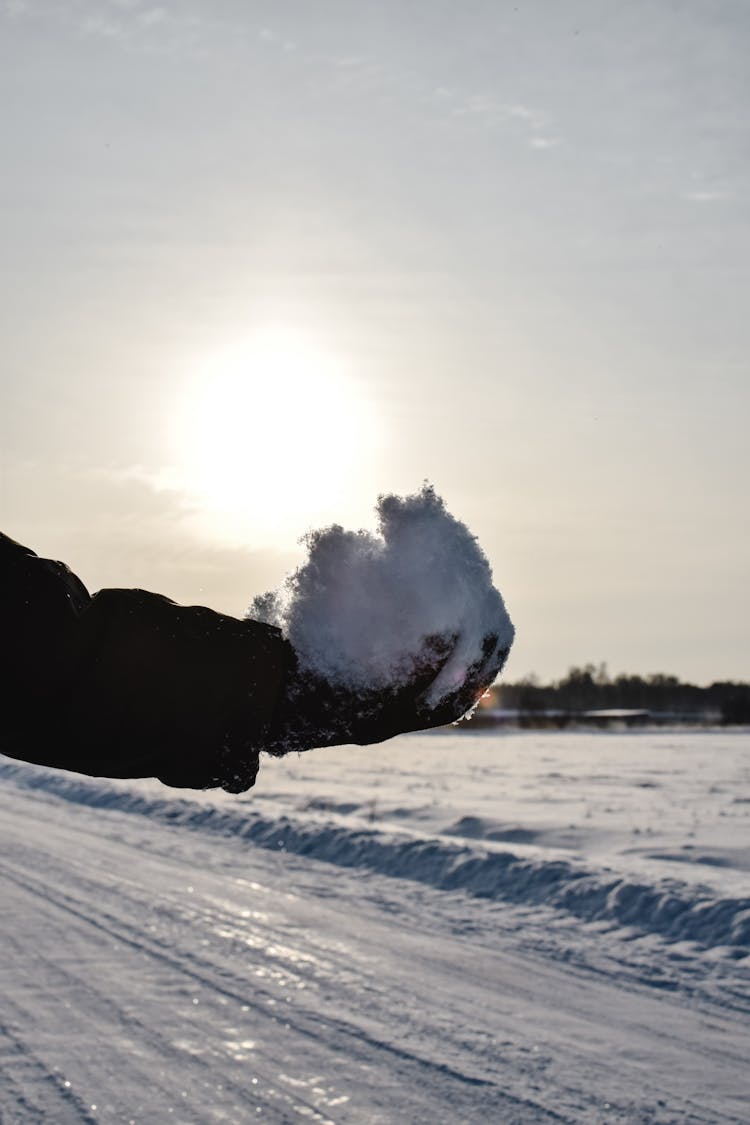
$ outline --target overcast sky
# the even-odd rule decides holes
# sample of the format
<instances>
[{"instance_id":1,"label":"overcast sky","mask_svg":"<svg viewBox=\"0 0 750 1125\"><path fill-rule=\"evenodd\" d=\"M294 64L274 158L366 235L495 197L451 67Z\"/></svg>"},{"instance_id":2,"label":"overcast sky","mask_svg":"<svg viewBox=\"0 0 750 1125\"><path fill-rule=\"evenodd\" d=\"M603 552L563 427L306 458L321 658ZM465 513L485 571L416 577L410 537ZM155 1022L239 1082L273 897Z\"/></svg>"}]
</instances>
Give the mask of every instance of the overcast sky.
<instances>
[{"instance_id":1,"label":"overcast sky","mask_svg":"<svg viewBox=\"0 0 750 1125\"><path fill-rule=\"evenodd\" d=\"M0 0L2 456L0 527L38 552L67 560L89 586L137 585L239 614L254 594L278 583L299 555L297 539L311 524L368 524L378 491L414 492L427 477L481 540L518 630L508 675L561 676L572 663L606 660L611 671L669 671L700 681L750 677L749 603L750 229L750 5L744 0L272 0L183 0Z\"/></svg>"}]
</instances>

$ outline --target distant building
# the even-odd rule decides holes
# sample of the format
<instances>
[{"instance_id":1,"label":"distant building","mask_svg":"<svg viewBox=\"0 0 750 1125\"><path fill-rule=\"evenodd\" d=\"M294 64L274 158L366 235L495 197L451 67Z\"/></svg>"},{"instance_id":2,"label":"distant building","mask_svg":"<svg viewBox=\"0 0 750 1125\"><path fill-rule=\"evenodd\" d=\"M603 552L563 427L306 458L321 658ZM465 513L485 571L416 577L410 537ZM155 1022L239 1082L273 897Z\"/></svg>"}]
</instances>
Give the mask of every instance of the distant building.
<instances>
[{"instance_id":1,"label":"distant building","mask_svg":"<svg viewBox=\"0 0 750 1125\"><path fill-rule=\"evenodd\" d=\"M599 727L630 727L642 725L652 722L652 713L646 709L620 708L590 709L579 714L578 721Z\"/></svg>"},{"instance_id":2,"label":"distant building","mask_svg":"<svg viewBox=\"0 0 750 1125\"><path fill-rule=\"evenodd\" d=\"M646 726L712 726L720 724L722 720L721 712L715 710L693 711L655 711L645 708L604 708L583 710L500 708L485 704L477 709L468 721L459 724L459 728L467 731L498 728L545 729L556 730L579 726L587 726L599 729L628 729Z\"/></svg>"}]
</instances>

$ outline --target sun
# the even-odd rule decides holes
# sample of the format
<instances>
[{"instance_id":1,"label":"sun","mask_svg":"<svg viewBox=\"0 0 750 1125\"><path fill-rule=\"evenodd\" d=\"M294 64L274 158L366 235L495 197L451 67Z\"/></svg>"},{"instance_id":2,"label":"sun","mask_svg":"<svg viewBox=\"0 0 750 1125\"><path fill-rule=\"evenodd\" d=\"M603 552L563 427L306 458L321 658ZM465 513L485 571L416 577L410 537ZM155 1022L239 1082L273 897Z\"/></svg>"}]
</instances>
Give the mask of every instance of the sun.
<instances>
[{"instance_id":1,"label":"sun","mask_svg":"<svg viewBox=\"0 0 750 1125\"><path fill-rule=\"evenodd\" d=\"M173 460L172 480L184 493L203 529L215 538L234 543L277 546L319 524L345 519L365 487L379 440L376 411L334 357L317 347L313 341L287 329L272 328L201 359L183 382L180 399L171 421Z\"/></svg>"}]
</instances>

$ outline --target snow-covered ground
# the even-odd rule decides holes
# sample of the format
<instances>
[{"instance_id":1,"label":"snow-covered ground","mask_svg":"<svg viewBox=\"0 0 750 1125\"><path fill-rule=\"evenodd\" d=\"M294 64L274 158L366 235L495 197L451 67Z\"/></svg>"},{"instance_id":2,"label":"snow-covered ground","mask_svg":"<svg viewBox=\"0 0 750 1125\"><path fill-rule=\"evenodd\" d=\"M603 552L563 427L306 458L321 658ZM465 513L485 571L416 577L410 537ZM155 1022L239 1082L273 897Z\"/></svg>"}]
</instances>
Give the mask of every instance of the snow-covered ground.
<instances>
[{"instance_id":1,"label":"snow-covered ground","mask_svg":"<svg viewBox=\"0 0 750 1125\"><path fill-rule=\"evenodd\" d=\"M750 733L504 734L449 733L400 738L381 747L335 749L263 763L257 789L242 798L167 790L154 782L107 782L44 770L0 758L0 934L0 1122L212 1122L461 1123L622 1122L662 1125L750 1121Z\"/></svg>"}]
</instances>

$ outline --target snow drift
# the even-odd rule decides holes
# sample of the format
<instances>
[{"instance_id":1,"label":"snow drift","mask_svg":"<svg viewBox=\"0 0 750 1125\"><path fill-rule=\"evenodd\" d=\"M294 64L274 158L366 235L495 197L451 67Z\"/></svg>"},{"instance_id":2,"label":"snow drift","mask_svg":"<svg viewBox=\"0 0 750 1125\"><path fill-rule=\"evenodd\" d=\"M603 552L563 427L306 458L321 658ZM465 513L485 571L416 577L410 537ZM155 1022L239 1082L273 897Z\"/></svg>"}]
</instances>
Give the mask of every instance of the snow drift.
<instances>
[{"instance_id":1,"label":"snow drift","mask_svg":"<svg viewBox=\"0 0 750 1125\"><path fill-rule=\"evenodd\" d=\"M349 531L338 525L312 531L304 538L308 553L305 562L288 578L280 590L255 597L246 615L280 627L295 649L302 667L347 690L387 690L409 681L424 652L437 638L451 653L430 688L426 701L432 708L464 682L468 670L487 657L485 641L493 637L494 654L508 653L515 632L499 592L494 587L489 562L469 528L450 514L431 485L410 496L384 495L377 500L378 532Z\"/></svg>"},{"instance_id":2,"label":"snow drift","mask_svg":"<svg viewBox=\"0 0 750 1125\"><path fill-rule=\"evenodd\" d=\"M244 839L255 846L425 884L443 891L462 892L476 897L561 910L584 921L627 927L641 933L658 935L669 941L692 942L706 950L724 951L729 957L747 956L750 946L750 898L719 895L706 888L670 879L650 881L609 869L593 869L575 860L520 855L500 845L465 844L427 836L345 825L330 817L295 815L269 816L256 813L246 807L172 796L154 797L136 783L116 783L57 772L0 759L0 779L27 789L38 790L77 804L145 816L154 821L188 829Z\"/></svg>"}]
</instances>

